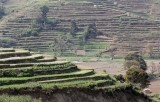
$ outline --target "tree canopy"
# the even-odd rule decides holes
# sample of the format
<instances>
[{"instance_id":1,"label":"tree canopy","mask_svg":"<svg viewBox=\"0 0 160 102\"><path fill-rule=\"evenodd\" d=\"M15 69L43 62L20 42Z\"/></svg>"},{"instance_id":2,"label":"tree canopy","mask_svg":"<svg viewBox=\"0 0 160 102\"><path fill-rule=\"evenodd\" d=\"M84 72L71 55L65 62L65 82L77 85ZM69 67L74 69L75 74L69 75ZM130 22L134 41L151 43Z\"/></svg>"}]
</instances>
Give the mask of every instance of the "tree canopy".
<instances>
[{"instance_id":1,"label":"tree canopy","mask_svg":"<svg viewBox=\"0 0 160 102\"><path fill-rule=\"evenodd\" d=\"M129 82L133 83L134 84L140 84L140 87L145 88L147 86L148 86L149 83L148 78L148 74L143 70L136 67L132 67L129 69L128 70L125 75L125 79Z\"/></svg>"},{"instance_id":2,"label":"tree canopy","mask_svg":"<svg viewBox=\"0 0 160 102\"><path fill-rule=\"evenodd\" d=\"M125 58L125 62L130 61L137 61L139 64L141 69L146 70L147 70L147 65L145 61L142 56L139 55L135 53L132 53L128 54ZM131 67L131 66L130 65L130 67Z\"/></svg>"}]
</instances>

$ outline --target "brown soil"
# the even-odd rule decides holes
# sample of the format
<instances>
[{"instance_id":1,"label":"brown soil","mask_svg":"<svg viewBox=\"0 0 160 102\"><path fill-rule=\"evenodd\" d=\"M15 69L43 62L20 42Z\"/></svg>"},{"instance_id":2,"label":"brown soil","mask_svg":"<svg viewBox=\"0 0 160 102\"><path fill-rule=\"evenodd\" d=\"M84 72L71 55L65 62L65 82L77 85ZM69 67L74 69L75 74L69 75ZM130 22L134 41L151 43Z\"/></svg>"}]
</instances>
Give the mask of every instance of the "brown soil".
<instances>
[{"instance_id":1,"label":"brown soil","mask_svg":"<svg viewBox=\"0 0 160 102\"><path fill-rule=\"evenodd\" d=\"M79 68L84 69L95 69L96 72L103 72L104 70L111 75L123 74L127 71L123 69L123 60L112 60L114 61L99 62L85 62L79 63L77 64ZM160 79L156 79L152 81L151 81L150 85L151 84L149 87L153 93L160 93ZM159 65L158 64L160 61L158 60L148 60L146 61L147 63L148 68L147 72L150 72L152 64L152 62L154 62L158 68Z\"/></svg>"},{"instance_id":2,"label":"brown soil","mask_svg":"<svg viewBox=\"0 0 160 102\"><path fill-rule=\"evenodd\" d=\"M119 74L124 74L125 72L125 70L123 68L123 64L121 63L117 63L115 64L111 62L85 62L77 64L79 68L84 69L93 69L97 72L101 72L105 71L110 74L112 75Z\"/></svg>"},{"instance_id":3,"label":"brown soil","mask_svg":"<svg viewBox=\"0 0 160 102\"><path fill-rule=\"evenodd\" d=\"M151 86L150 84L149 89L152 89L150 90L154 93L160 93L160 79L156 79L152 81L151 82Z\"/></svg>"}]
</instances>

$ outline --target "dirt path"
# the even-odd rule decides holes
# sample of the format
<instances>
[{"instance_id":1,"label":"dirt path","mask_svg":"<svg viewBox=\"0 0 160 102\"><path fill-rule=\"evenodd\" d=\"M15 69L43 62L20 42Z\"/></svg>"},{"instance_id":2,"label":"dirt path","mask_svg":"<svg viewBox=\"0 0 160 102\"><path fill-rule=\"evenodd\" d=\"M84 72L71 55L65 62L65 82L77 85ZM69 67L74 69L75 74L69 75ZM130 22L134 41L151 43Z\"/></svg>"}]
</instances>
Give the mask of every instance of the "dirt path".
<instances>
[{"instance_id":1,"label":"dirt path","mask_svg":"<svg viewBox=\"0 0 160 102\"><path fill-rule=\"evenodd\" d=\"M156 80L151 81L151 86L150 84L149 89L152 89L150 90L154 93L159 93L160 95L160 78L158 79L154 79Z\"/></svg>"},{"instance_id":2,"label":"dirt path","mask_svg":"<svg viewBox=\"0 0 160 102\"><path fill-rule=\"evenodd\" d=\"M123 64L119 63L116 63L116 64L113 62L85 62L76 64L79 68L84 69L93 69L97 72L102 72L106 71L107 73L112 75L119 74L124 74L125 72L126 71L121 68L123 68Z\"/></svg>"}]
</instances>

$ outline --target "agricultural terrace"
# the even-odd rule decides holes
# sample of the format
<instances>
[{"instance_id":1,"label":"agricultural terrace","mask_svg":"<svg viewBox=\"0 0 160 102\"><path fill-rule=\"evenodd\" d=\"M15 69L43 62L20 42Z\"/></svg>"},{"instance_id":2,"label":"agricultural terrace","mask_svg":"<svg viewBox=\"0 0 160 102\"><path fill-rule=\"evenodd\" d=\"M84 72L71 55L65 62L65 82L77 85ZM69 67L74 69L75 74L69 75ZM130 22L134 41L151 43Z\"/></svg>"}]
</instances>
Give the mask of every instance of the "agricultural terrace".
<instances>
[{"instance_id":1,"label":"agricultural terrace","mask_svg":"<svg viewBox=\"0 0 160 102\"><path fill-rule=\"evenodd\" d=\"M80 88L107 88L107 86L113 86L113 87L118 84L122 85L123 87L123 84L127 87L127 84L123 83L121 83L114 78L105 73L97 73L92 69L79 69L76 65L66 61L57 61L57 58L49 56L46 57L45 55L35 53L24 50L14 49L7 49L1 48L0 51L0 58L1 56L0 63L0 92L3 93L8 93L13 92L11 93L24 92L33 92L37 90L45 92L48 92L55 89L60 88L60 89L73 87Z\"/></svg>"},{"instance_id":2,"label":"agricultural terrace","mask_svg":"<svg viewBox=\"0 0 160 102\"><path fill-rule=\"evenodd\" d=\"M160 49L159 44L160 38L159 34L160 26L160 21L153 19L154 17L158 19L159 15L157 11L159 10L159 5L156 0L151 1L149 0L131 0L133 1L127 0L83 0L79 1L67 0L62 0L58 1L52 0L44 0L34 1L28 0L29 4L27 3L25 7L20 9L15 8L17 12L13 12L7 19L7 17L1 22L3 22L0 27L0 31L3 38L8 41L12 41L17 44L11 44L12 48L14 46L20 48L30 49L38 51L42 51L53 52L54 46L53 48L54 43L53 41L61 36L70 36L71 26L71 21L75 21L75 22L80 30L76 32L74 37L69 37L71 43L70 47L63 46L63 54L61 55L68 56L73 56L76 49L82 49L86 51L86 56L96 56L107 49L116 48L116 51L113 53L117 56L123 56L127 54L126 52L131 52L136 51L141 52L144 56L151 57L159 57ZM40 31L38 32L38 36L18 37L19 35L23 33L24 29L27 31L32 27L32 23L37 17L41 13L40 9L44 4L49 8L49 12L47 14L47 18L51 21L58 21L55 25L51 27L45 27ZM95 23L97 31L100 32L96 38L92 38L88 40L84 45L82 41L85 31L89 24L92 24ZM10 6L10 10L14 9L14 5ZM152 54L152 56L148 55Z\"/></svg>"}]
</instances>

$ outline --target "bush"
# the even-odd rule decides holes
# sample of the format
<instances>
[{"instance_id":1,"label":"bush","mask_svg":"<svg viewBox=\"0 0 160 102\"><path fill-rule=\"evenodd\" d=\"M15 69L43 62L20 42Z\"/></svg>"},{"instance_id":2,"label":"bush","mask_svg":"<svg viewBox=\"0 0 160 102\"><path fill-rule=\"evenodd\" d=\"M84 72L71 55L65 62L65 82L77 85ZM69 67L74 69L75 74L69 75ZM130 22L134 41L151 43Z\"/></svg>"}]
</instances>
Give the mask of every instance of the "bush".
<instances>
[{"instance_id":1,"label":"bush","mask_svg":"<svg viewBox=\"0 0 160 102\"><path fill-rule=\"evenodd\" d=\"M53 20L47 19L45 27L46 26L48 28L52 28L56 26L57 23L58 25L58 20Z\"/></svg>"},{"instance_id":2,"label":"bush","mask_svg":"<svg viewBox=\"0 0 160 102\"><path fill-rule=\"evenodd\" d=\"M133 65L133 62L136 63L135 65L137 65L137 62L139 63L141 69L146 70L147 70L147 65L142 56L139 55L134 53L130 53L132 54L128 54L125 58L125 62L130 61L131 61ZM130 66L128 65L127 65L125 66ZM134 61L138 61L136 62Z\"/></svg>"},{"instance_id":3,"label":"bush","mask_svg":"<svg viewBox=\"0 0 160 102\"><path fill-rule=\"evenodd\" d=\"M123 83L125 82L125 79L123 75L121 74L119 75L114 75L114 77L115 77L117 81L119 81Z\"/></svg>"},{"instance_id":4,"label":"bush","mask_svg":"<svg viewBox=\"0 0 160 102\"><path fill-rule=\"evenodd\" d=\"M140 87L145 88L147 85L148 87L149 82L148 79L148 75L145 71L141 69L136 67L133 67L131 68L126 72L125 77L126 81L136 84L140 84Z\"/></svg>"}]
</instances>

